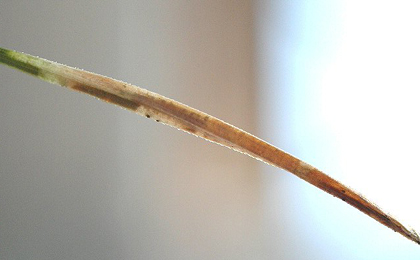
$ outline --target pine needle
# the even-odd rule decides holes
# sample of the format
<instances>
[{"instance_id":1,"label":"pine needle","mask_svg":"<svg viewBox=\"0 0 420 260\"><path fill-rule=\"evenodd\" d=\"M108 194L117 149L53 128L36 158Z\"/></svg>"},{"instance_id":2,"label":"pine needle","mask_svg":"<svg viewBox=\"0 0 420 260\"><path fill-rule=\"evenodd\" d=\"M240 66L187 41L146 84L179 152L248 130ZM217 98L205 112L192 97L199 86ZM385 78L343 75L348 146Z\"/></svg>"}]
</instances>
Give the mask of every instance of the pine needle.
<instances>
[{"instance_id":1,"label":"pine needle","mask_svg":"<svg viewBox=\"0 0 420 260\"><path fill-rule=\"evenodd\" d=\"M30 55L6 49L0 47L0 62L4 64L32 75L45 81L91 95L99 99L125 108L138 114L189 133L248 155L269 164L283 169L295 175L311 184L351 205L379 222L420 245L420 239L416 231L402 224L396 219L362 196L319 170L291 155L256 137L240 129L212 116L168 98L130 84L97 74L74 68Z\"/></svg>"}]
</instances>

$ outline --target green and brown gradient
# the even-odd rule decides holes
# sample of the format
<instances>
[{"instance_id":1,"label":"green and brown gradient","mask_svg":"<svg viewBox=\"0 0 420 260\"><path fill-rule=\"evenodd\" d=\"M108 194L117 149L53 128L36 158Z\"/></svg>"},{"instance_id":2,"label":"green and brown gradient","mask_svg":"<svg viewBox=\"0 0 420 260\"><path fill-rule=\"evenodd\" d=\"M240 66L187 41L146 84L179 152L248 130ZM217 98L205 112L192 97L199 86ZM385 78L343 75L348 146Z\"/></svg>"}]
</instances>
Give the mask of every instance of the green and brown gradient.
<instances>
[{"instance_id":1,"label":"green and brown gradient","mask_svg":"<svg viewBox=\"0 0 420 260\"><path fill-rule=\"evenodd\" d=\"M70 67L27 54L0 48L0 62L49 82L92 95L97 98L133 111L138 114L155 120L216 143L233 149L274 166L284 169L330 194L341 199L386 226L420 245L420 237L414 230L407 227L359 194L310 165L254 136L244 131L207 114L160 95L124 82L100 75Z\"/></svg>"}]
</instances>

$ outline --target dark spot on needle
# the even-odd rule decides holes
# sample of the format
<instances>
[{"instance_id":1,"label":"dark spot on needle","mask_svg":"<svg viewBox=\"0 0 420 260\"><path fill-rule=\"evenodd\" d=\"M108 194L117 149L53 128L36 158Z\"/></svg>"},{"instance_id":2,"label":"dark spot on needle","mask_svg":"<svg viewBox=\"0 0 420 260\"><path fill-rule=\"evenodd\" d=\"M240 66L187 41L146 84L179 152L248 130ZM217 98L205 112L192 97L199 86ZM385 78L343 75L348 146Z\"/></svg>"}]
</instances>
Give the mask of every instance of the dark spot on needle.
<instances>
[{"instance_id":1,"label":"dark spot on needle","mask_svg":"<svg viewBox=\"0 0 420 260\"><path fill-rule=\"evenodd\" d=\"M145 117L150 118L150 115L148 114L145 115L147 116Z\"/></svg>"}]
</instances>

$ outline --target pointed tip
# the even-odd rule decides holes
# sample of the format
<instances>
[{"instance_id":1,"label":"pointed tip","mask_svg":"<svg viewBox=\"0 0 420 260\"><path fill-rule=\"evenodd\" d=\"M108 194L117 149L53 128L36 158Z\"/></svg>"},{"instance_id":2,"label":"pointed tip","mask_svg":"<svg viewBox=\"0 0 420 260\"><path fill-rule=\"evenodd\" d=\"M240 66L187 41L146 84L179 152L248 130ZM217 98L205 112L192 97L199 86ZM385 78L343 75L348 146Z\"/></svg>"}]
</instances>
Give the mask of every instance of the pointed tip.
<instances>
[{"instance_id":1,"label":"pointed tip","mask_svg":"<svg viewBox=\"0 0 420 260\"><path fill-rule=\"evenodd\" d=\"M420 237L417 232L413 229L411 229L409 230L411 234L410 235L411 239L416 243L420 245Z\"/></svg>"}]
</instances>

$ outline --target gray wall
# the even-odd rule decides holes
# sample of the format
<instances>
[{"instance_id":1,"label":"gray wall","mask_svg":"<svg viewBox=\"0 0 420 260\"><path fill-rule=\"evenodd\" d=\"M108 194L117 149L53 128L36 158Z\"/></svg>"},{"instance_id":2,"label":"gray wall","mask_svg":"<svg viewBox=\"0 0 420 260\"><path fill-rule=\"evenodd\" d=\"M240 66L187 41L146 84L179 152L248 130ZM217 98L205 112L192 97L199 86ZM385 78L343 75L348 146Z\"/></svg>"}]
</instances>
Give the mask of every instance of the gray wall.
<instances>
[{"instance_id":1,"label":"gray wall","mask_svg":"<svg viewBox=\"0 0 420 260\"><path fill-rule=\"evenodd\" d=\"M250 158L176 130L156 123L87 96L45 83L2 66L0 74L0 259L254 259L262 257L260 176L256 162ZM124 80L175 99L219 117L251 132L255 132L253 13L250 1L119 1L6 1L0 1L0 45Z\"/></svg>"}]
</instances>

